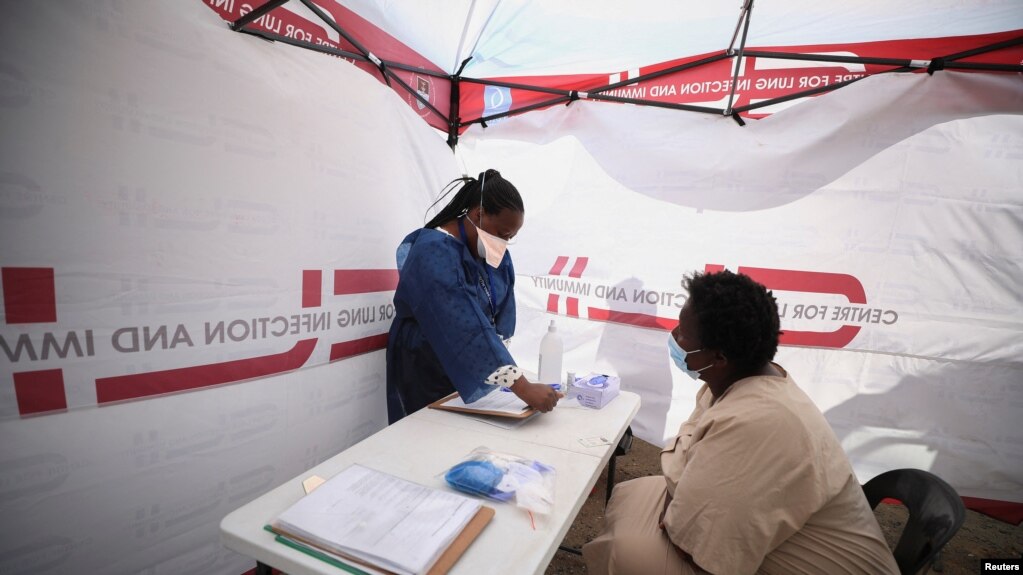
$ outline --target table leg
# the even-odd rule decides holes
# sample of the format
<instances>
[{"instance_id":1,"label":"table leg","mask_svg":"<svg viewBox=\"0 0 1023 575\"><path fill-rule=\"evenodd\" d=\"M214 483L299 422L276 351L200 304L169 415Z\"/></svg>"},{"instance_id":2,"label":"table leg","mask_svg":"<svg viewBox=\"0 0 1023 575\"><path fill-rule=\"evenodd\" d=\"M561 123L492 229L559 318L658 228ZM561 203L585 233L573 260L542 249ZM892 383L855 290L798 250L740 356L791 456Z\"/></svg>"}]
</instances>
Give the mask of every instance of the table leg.
<instances>
[{"instance_id":1,"label":"table leg","mask_svg":"<svg viewBox=\"0 0 1023 575\"><path fill-rule=\"evenodd\" d=\"M605 505L610 499L615 482L615 476L616 460L617 456L626 454L631 449L633 434L630 426L629 426L611 456L608 466L608 473L606 487Z\"/></svg>"}]
</instances>

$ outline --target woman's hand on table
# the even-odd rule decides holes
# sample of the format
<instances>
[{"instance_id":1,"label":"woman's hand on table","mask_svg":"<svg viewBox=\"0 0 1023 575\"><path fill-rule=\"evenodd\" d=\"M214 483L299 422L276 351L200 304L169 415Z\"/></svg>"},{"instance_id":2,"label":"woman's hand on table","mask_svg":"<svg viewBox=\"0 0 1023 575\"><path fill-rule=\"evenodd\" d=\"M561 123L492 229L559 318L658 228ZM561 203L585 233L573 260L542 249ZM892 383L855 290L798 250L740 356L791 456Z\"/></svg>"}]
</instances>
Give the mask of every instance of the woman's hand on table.
<instances>
[{"instance_id":1,"label":"woman's hand on table","mask_svg":"<svg viewBox=\"0 0 1023 575\"><path fill-rule=\"evenodd\" d=\"M509 389L532 408L545 413L551 411L563 395L557 392L549 385L538 383L532 383L527 380L525 376L520 376Z\"/></svg>"}]
</instances>

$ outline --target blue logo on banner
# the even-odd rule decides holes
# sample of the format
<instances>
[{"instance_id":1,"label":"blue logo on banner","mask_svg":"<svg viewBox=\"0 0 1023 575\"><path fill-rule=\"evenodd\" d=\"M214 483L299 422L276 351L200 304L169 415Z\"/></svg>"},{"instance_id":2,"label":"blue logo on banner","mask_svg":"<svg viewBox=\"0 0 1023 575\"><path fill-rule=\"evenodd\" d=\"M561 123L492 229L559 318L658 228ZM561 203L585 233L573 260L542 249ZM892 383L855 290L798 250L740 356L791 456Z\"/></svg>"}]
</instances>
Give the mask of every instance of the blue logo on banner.
<instances>
[{"instance_id":1,"label":"blue logo on banner","mask_svg":"<svg viewBox=\"0 0 1023 575\"><path fill-rule=\"evenodd\" d=\"M510 89L505 87L493 86L484 86L484 110L483 115L486 116L507 112L511 108L512 100Z\"/></svg>"}]
</instances>

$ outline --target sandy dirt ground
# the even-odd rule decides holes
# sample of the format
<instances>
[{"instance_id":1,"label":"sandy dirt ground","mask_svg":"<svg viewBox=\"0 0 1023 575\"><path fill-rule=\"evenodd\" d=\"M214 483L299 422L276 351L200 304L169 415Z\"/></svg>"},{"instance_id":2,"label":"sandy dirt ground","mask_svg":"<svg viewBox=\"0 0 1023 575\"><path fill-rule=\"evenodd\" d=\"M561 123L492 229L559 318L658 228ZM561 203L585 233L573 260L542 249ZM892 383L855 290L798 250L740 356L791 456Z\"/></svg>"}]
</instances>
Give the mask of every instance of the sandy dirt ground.
<instances>
[{"instance_id":1,"label":"sandy dirt ground","mask_svg":"<svg viewBox=\"0 0 1023 575\"><path fill-rule=\"evenodd\" d=\"M1023 554L1023 526L1013 526L967 510L967 517L962 527L943 550L940 563L931 572L941 569L941 573L948 575L976 574L981 572L981 561L986 558L1020 558ZM605 471L574 522L563 544L569 547L577 548L597 535L603 523L604 500L606 492L606 475ZM631 451L617 460L616 482L660 473L658 448L635 438ZM891 546L905 522L908 513L902 506L882 503L875 512ZM546 571L546 575L565 574L583 574L587 572L581 557L559 550Z\"/></svg>"}]
</instances>

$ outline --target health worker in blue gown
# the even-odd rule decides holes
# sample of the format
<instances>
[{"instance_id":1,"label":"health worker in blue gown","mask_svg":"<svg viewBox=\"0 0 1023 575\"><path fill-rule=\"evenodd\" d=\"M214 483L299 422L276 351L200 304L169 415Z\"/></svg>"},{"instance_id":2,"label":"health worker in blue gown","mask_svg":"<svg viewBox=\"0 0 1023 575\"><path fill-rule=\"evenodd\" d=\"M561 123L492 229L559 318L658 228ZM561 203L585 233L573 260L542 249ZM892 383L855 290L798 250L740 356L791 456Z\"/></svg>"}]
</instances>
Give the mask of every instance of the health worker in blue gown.
<instances>
[{"instance_id":1,"label":"health worker in blue gown","mask_svg":"<svg viewBox=\"0 0 1023 575\"><path fill-rule=\"evenodd\" d=\"M559 396L550 386L529 382L515 363L504 342L515 333L514 267L506 246L524 224L523 200L515 187L495 170L488 170L475 178L462 178L450 183L448 194L457 186L457 192L445 207L422 228L407 235L397 249L398 283L394 298L395 318L390 329L387 350L387 386L388 418L392 423L456 391L468 405L491 393L506 393L498 389L508 388L530 406L544 413L554 408Z\"/></svg>"}]
</instances>

